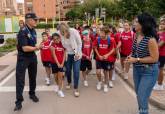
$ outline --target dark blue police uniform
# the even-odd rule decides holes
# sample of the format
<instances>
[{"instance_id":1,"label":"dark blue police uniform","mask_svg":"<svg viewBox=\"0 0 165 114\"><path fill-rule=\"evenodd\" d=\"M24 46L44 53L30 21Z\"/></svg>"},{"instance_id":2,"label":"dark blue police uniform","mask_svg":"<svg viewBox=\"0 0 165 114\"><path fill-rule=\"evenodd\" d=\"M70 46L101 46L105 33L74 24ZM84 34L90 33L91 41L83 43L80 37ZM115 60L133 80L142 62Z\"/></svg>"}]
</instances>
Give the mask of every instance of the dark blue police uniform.
<instances>
[{"instance_id":1,"label":"dark blue police uniform","mask_svg":"<svg viewBox=\"0 0 165 114\"><path fill-rule=\"evenodd\" d=\"M29 86L30 86L29 90L29 95L31 96L35 95L36 84L37 66L37 57L34 51L32 52L24 52L22 48L24 46L31 46L35 47L36 43L36 33L35 29L30 29L27 25L22 29L20 30L17 36L18 43L17 46L18 54L17 58L16 73L16 105L17 105L21 104L24 99L23 98L23 93L25 82L25 75L26 69L28 69L29 79Z\"/></svg>"}]
</instances>

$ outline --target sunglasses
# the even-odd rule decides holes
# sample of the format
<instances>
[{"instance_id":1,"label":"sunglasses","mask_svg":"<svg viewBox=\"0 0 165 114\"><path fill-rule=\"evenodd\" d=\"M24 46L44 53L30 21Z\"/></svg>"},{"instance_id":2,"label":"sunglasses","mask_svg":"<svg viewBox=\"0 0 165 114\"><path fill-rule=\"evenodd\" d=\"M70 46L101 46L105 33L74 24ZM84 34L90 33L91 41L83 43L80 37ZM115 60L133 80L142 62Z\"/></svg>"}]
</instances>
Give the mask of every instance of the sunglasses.
<instances>
[{"instance_id":1,"label":"sunglasses","mask_svg":"<svg viewBox=\"0 0 165 114\"><path fill-rule=\"evenodd\" d=\"M32 19L36 22L39 20L37 19Z\"/></svg>"}]
</instances>

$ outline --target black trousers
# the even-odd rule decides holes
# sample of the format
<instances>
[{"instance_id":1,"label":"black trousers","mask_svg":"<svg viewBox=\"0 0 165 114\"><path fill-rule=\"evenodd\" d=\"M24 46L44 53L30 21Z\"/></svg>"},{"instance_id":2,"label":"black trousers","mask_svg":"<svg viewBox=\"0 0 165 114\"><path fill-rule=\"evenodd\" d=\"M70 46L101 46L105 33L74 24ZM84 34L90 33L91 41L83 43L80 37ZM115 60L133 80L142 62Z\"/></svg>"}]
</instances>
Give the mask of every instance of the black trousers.
<instances>
[{"instance_id":1,"label":"black trousers","mask_svg":"<svg viewBox=\"0 0 165 114\"><path fill-rule=\"evenodd\" d=\"M37 59L36 55L32 57L22 57L18 56L17 58L16 73L16 102L14 103L18 104L22 103L24 99L23 98L23 93L25 82L25 77L26 69L28 69L29 79L29 95L35 95L36 84L37 68Z\"/></svg>"}]
</instances>

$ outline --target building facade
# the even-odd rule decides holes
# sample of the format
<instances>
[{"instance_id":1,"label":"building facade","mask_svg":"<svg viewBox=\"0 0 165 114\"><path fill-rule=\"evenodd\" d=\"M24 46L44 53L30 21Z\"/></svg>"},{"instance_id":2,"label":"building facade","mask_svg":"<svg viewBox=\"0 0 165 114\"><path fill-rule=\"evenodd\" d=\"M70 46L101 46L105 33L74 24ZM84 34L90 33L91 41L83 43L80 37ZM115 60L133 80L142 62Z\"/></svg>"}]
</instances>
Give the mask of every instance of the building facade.
<instances>
[{"instance_id":1,"label":"building facade","mask_svg":"<svg viewBox=\"0 0 165 114\"><path fill-rule=\"evenodd\" d=\"M57 4L56 7L57 11L56 9L57 18L61 20L65 20L66 19L65 14L72 8L76 5L78 5L80 2L80 0L56 0Z\"/></svg>"},{"instance_id":2,"label":"building facade","mask_svg":"<svg viewBox=\"0 0 165 114\"><path fill-rule=\"evenodd\" d=\"M25 13L29 13L33 12L33 0L24 0L24 8L25 6L24 10L25 8Z\"/></svg>"},{"instance_id":3,"label":"building facade","mask_svg":"<svg viewBox=\"0 0 165 114\"><path fill-rule=\"evenodd\" d=\"M18 9L18 5L16 1L17 0L0 0L0 16L12 16L21 15L18 13L20 13Z\"/></svg>"},{"instance_id":4,"label":"building facade","mask_svg":"<svg viewBox=\"0 0 165 114\"><path fill-rule=\"evenodd\" d=\"M55 18L56 16L56 0L25 0L25 13L35 12L37 16L41 19L50 19L48 20Z\"/></svg>"}]
</instances>

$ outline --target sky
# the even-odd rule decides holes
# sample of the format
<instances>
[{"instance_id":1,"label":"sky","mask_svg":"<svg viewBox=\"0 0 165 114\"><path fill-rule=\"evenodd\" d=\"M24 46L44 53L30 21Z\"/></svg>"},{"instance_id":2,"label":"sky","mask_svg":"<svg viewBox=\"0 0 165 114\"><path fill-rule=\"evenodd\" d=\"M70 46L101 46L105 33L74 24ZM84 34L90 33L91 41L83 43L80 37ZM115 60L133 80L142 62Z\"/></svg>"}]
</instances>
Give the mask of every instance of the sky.
<instances>
[{"instance_id":1,"label":"sky","mask_svg":"<svg viewBox=\"0 0 165 114\"><path fill-rule=\"evenodd\" d=\"M25 1L23 0L17 0L17 2L22 3Z\"/></svg>"}]
</instances>

